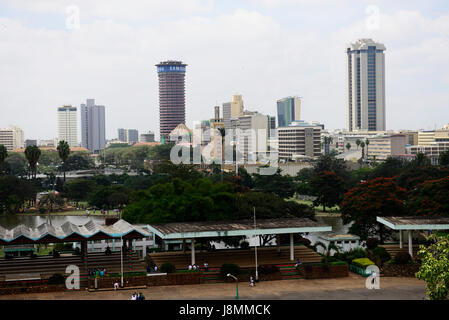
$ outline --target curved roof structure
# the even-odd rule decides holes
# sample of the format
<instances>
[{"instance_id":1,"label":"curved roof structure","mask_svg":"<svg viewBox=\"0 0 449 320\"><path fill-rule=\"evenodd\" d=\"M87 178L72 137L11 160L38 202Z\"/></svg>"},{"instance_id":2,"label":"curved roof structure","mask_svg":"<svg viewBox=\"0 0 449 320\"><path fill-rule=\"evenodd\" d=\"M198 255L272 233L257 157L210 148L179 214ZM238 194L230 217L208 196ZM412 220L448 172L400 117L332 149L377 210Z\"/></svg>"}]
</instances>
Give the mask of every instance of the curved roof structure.
<instances>
[{"instance_id":1,"label":"curved roof structure","mask_svg":"<svg viewBox=\"0 0 449 320\"><path fill-rule=\"evenodd\" d=\"M19 225L12 229L6 229L0 226L0 244L4 245L13 244L38 243L61 242L67 241L67 242L96 240L103 239L124 237L125 238L139 238L148 237L152 234L143 227L132 225L124 220L120 220L113 224L108 226L97 223L90 219L88 222L82 225L77 225L70 222L66 222L60 226L56 227L46 223L42 224L35 228L31 228L24 225Z\"/></svg>"}]
</instances>

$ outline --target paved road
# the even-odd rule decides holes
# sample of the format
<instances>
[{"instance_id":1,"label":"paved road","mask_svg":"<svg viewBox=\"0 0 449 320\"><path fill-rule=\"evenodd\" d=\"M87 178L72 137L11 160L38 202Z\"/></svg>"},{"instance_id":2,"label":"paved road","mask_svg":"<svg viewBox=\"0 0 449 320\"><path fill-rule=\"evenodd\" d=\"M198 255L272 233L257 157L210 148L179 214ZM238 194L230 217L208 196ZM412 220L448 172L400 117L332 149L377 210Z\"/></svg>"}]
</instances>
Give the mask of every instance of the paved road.
<instances>
[{"instance_id":1,"label":"paved road","mask_svg":"<svg viewBox=\"0 0 449 320\"><path fill-rule=\"evenodd\" d=\"M239 295L241 300L260 300L264 299L271 300L281 299L286 300L324 300L376 300L380 299L393 300L425 300L425 285L423 281L412 278L381 278L379 290L369 290L365 288L365 278L352 274L348 277L335 279L304 280L306 279L260 282L254 287L249 287L248 283L239 283ZM178 286L160 286L147 288L141 291L148 300L181 300L185 299L224 300L233 300L235 295L235 284L231 283L217 284L190 285ZM134 291L122 290L123 291L84 292L86 291L31 294L21 294L10 296L0 296L0 299L53 300L128 300Z\"/></svg>"}]
</instances>

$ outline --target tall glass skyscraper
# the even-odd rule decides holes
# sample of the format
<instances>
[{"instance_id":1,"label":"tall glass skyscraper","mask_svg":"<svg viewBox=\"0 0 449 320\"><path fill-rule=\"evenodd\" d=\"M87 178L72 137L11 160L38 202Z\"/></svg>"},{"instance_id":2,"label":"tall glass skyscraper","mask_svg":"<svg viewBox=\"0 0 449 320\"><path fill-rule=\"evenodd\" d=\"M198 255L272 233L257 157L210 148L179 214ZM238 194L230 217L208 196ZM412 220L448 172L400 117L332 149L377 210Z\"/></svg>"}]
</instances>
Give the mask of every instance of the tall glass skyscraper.
<instances>
[{"instance_id":1,"label":"tall glass skyscraper","mask_svg":"<svg viewBox=\"0 0 449 320\"><path fill-rule=\"evenodd\" d=\"M348 102L348 112L347 125L349 131L361 130L364 131L386 131L385 106L385 57L384 52L386 49L383 44L377 43L370 39L361 39L354 43L349 45L346 50L347 54Z\"/></svg>"},{"instance_id":2,"label":"tall glass skyscraper","mask_svg":"<svg viewBox=\"0 0 449 320\"><path fill-rule=\"evenodd\" d=\"M278 100L277 104L278 127L283 127L290 126L291 122L300 120L300 111L301 101L299 97L289 97Z\"/></svg>"},{"instance_id":3,"label":"tall glass skyscraper","mask_svg":"<svg viewBox=\"0 0 449 320\"><path fill-rule=\"evenodd\" d=\"M159 105L160 127L160 136L165 138L167 140L170 133L176 126L182 123L185 124L185 73L187 64L184 64L180 61L170 61L172 60L162 62L156 65L159 79Z\"/></svg>"}]
</instances>

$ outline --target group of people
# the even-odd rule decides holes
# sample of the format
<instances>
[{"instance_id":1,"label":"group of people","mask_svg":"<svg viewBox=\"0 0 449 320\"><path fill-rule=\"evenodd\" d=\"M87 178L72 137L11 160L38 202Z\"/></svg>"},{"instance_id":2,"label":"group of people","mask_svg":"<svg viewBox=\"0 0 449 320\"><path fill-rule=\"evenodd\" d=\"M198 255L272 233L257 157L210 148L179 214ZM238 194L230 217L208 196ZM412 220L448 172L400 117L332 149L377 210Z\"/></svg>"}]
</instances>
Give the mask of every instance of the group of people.
<instances>
[{"instance_id":1,"label":"group of people","mask_svg":"<svg viewBox=\"0 0 449 320\"><path fill-rule=\"evenodd\" d=\"M134 292L131 297L131 300L145 300L145 298L143 294L141 292L138 294L135 292Z\"/></svg>"},{"instance_id":2,"label":"group of people","mask_svg":"<svg viewBox=\"0 0 449 320\"><path fill-rule=\"evenodd\" d=\"M196 264L192 264L194 265L189 264L188 266L188 270L200 270L200 267ZM204 271L206 271L207 273L208 269L208 263L206 262L204 262Z\"/></svg>"},{"instance_id":3,"label":"group of people","mask_svg":"<svg viewBox=\"0 0 449 320\"><path fill-rule=\"evenodd\" d=\"M157 265L154 265L153 269L150 264L149 266L148 264L147 269L147 273L150 273L154 271L154 272L158 272L158 268Z\"/></svg>"},{"instance_id":4,"label":"group of people","mask_svg":"<svg viewBox=\"0 0 449 320\"><path fill-rule=\"evenodd\" d=\"M106 268L100 268L102 269L96 268L92 269L89 269L89 276L102 277L104 277L106 273Z\"/></svg>"}]
</instances>

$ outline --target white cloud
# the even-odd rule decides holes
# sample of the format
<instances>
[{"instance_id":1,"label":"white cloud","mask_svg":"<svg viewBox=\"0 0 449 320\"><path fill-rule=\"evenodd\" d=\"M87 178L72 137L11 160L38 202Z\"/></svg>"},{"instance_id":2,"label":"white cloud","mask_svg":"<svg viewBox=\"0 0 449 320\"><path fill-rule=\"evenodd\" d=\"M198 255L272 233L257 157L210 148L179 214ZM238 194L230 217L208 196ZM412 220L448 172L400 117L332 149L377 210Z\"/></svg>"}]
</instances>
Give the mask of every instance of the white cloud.
<instances>
[{"instance_id":1,"label":"white cloud","mask_svg":"<svg viewBox=\"0 0 449 320\"><path fill-rule=\"evenodd\" d=\"M214 105L229 101L235 92L242 93L246 108L275 115L277 99L290 95L299 95L303 97L302 119L322 121L330 128L345 127L346 105L345 45L361 37L371 37L386 44L387 82L387 124L389 128L419 128L437 121L447 122L449 94L442 88L448 84L449 76L447 14L434 19L426 18L417 12L401 11L385 14L381 11L380 30L367 30L364 11L358 20L328 34L313 25L288 27L271 17L252 10L239 9L214 17L198 14L214 5L207 2L195 1L176 9L187 14L172 20L136 26L120 20L148 15L134 11L144 10L148 4L133 2L131 8L121 11L118 2L112 1L109 9L102 14L98 8L106 2L101 0L91 7L88 2L79 1L80 8L94 17L90 22L81 22L81 29L72 31L64 30L33 29L11 19L0 17L0 127L15 123L23 128L27 138L56 137L56 108L63 104L79 105L87 98L95 98L98 103L106 105L107 138L117 137L116 128L124 127L158 131L158 88L155 64L164 59L180 59L187 63L186 88L187 119L189 123L212 117ZM41 12L59 12L53 1L18 1L24 8ZM166 6L175 3L151 2L155 9L168 15ZM61 9L70 2L61 1Z\"/></svg>"}]
</instances>

